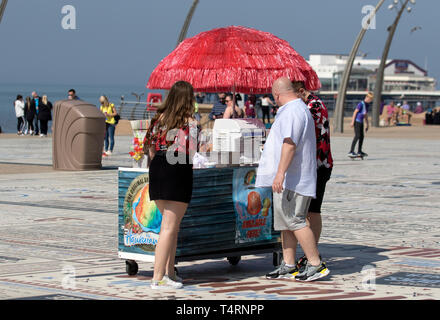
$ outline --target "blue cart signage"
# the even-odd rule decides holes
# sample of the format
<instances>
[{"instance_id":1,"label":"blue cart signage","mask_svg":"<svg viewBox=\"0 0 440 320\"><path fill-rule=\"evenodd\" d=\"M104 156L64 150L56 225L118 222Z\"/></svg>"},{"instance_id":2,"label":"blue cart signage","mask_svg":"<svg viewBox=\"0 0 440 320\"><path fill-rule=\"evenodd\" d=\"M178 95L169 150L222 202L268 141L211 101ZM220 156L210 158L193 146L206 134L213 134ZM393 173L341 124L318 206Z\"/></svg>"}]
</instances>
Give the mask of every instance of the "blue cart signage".
<instances>
[{"instance_id":1,"label":"blue cart signage","mask_svg":"<svg viewBox=\"0 0 440 320\"><path fill-rule=\"evenodd\" d=\"M124 226L123 224L124 242L125 247L138 246L143 250L153 252L158 240L162 218L160 211L157 208L154 202L149 199L149 185L148 174L144 173L134 178L128 187L125 196L123 206Z\"/></svg>"},{"instance_id":2,"label":"blue cart signage","mask_svg":"<svg viewBox=\"0 0 440 320\"><path fill-rule=\"evenodd\" d=\"M254 242L258 240L272 240L272 194L270 188L255 188L255 184L256 172L255 168L238 168L234 170L233 181L233 199L236 216L236 243Z\"/></svg>"}]
</instances>

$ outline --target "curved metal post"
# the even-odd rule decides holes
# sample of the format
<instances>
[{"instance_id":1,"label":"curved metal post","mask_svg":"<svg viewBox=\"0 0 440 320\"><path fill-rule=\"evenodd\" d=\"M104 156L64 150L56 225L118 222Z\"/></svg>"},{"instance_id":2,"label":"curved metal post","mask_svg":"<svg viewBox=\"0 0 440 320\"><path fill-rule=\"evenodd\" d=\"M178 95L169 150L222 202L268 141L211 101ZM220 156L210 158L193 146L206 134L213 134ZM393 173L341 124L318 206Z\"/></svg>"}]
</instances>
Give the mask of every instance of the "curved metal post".
<instances>
[{"instance_id":1,"label":"curved metal post","mask_svg":"<svg viewBox=\"0 0 440 320\"><path fill-rule=\"evenodd\" d=\"M2 18L4 14L8 0L2 0L1 4L0 5L0 24L2 19Z\"/></svg>"},{"instance_id":2,"label":"curved metal post","mask_svg":"<svg viewBox=\"0 0 440 320\"><path fill-rule=\"evenodd\" d=\"M347 89L351 71L353 64L355 58L361 42L367 29L363 26L360 31L357 38L354 43L345 67L338 93L335 108L334 115L333 132L343 132L343 128L344 110L346 94ZM374 14L376 14L380 7L381 7L385 0L380 0L376 5ZM371 23L370 19L367 20L368 25Z\"/></svg>"},{"instance_id":3,"label":"curved metal post","mask_svg":"<svg viewBox=\"0 0 440 320\"><path fill-rule=\"evenodd\" d=\"M180 32L177 42L176 47L186 38L186 36L190 23L192 19L193 14L198 4L199 0L194 0L192 5L188 13ZM168 90L165 90L165 96L167 96L168 92Z\"/></svg>"},{"instance_id":4,"label":"curved metal post","mask_svg":"<svg viewBox=\"0 0 440 320\"><path fill-rule=\"evenodd\" d=\"M189 25L192 19L193 14L198 4L199 0L194 0L192 5L188 13L184 23L181 30L176 46L177 46L185 39L187 31L188 31Z\"/></svg>"},{"instance_id":5,"label":"curved metal post","mask_svg":"<svg viewBox=\"0 0 440 320\"><path fill-rule=\"evenodd\" d=\"M385 65L388 55L392 40L397 27L397 25L403 12L406 8L409 1L410 0L406 0L400 9L396 18L394 22L388 29L389 33L384 49L380 64L376 76L376 80L374 92L374 96L372 112L372 127L379 127L380 110L383 82Z\"/></svg>"}]
</instances>

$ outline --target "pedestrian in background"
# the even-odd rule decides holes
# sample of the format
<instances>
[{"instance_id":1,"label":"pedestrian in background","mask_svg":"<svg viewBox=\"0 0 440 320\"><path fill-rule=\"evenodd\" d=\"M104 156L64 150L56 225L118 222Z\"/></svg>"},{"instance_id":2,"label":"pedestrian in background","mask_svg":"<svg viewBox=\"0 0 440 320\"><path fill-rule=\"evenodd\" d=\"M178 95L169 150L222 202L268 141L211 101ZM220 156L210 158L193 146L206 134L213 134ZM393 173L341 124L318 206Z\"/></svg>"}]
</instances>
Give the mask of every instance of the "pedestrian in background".
<instances>
[{"instance_id":1,"label":"pedestrian in background","mask_svg":"<svg viewBox=\"0 0 440 320\"><path fill-rule=\"evenodd\" d=\"M233 94L228 93L225 98L226 106L226 108L223 115L223 119L239 118L243 118L244 112L235 102L233 98Z\"/></svg>"},{"instance_id":2,"label":"pedestrian in background","mask_svg":"<svg viewBox=\"0 0 440 320\"><path fill-rule=\"evenodd\" d=\"M35 91L33 92L32 93L32 97L31 102L33 106L32 109L35 110L34 125L34 135L39 135L39 122L38 118L39 108L41 101L41 99Z\"/></svg>"},{"instance_id":3,"label":"pedestrian in background","mask_svg":"<svg viewBox=\"0 0 440 320\"><path fill-rule=\"evenodd\" d=\"M276 106L275 105L266 93L261 99L261 103L262 117L263 123L266 123L265 120L266 118L268 123L270 123L270 107Z\"/></svg>"},{"instance_id":4,"label":"pedestrian in background","mask_svg":"<svg viewBox=\"0 0 440 320\"><path fill-rule=\"evenodd\" d=\"M112 154L114 147L114 139L116 124L115 116L117 115L114 104L109 102L108 98L105 96L101 96L99 100L101 105L100 108L101 112L106 116L106 131L104 143L104 149L103 156L109 156Z\"/></svg>"},{"instance_id":5,"label":"pedestrian in background","mask_svg":"<svg viewBox=\"0 0 440 320\"><path fill-rule=\"evenodd\" d=\"M394 101L390 101L390 102L386 107L386 113L387 117L386 118L388 127L389 126L391 126L391 122L392 122L395 116L395 108Z\"/></svg>"},{"instance_id":6,"label":"pedestrian in background","mask_svg":"<svg viewBox=\"0 0 440 320\"><path fill-rule=\"evenodd\" d=\"M417 114L423 113L424 110L421 102L417 102L417 103L414 113Z\"/></svg>"},{"instance_id":7,"label":"pedestrian in background","mask_svg":"<svg viewBox=\"0 0 440 320\"><path fill-rule=\"evenodd\" d=\"M197 92L196 95L196 102L200 104L203 104L204 103L205 95L205 94L201 92Z\"/></svg>"},{"instance_id":8,"label":"pedestrian in background","mask_svg":"<svg viewBox=\"0 0 440 320\"><path fill-rule=\"evenodd\" d=\"M369 126L368 117L369 104L373 101L374 94L370 92L365 96L364 100L359 103L354 111L351 123L351 127L354 127L355 135L354 139L353 139L350 151L347 155L352 158L355 157L360 156L364 157L368 155L362 151L363 142L364 138L364 121L365 123L365 131L368 131ZM357 142L358 144L358 152L357 154L354 152Z\"/></svg>"},{"instance_id":9,"label":"pedestrian in background","mask_svg":"<svg viewBox=\"0 0 440 320\"><path fill-rule=\"evenodd\" d=\"M52 120L51 112L52 108L52 104L48 99L46 95L43 95L41 102L40 109L39 107L38 119L40 122L40 127L41 131L40 133L40 137L44 137L47 136L48 130L48 122Z\"/></svg>"},{"instance_id":10,"label":"pedestrian in background","mask_svg":"<svg viewBox=\"0 0 440 320\"><path fill-rule=\"evenodd\" d=\"M210 120L214 121L214 120L223 118L224 113L227 106L226 105L225 98L226 100L226 93L219 93L218 96L218 101L214 103L214 104L208 117Z\"/></svg>"},{"instance_id":11,"label":"pedestrian in background","mask_svg":"<svg viewBox=\"0 0 440 320\"><path fill-rule=\"evenodd\" d=\"M74 89L70 89L68 92L68 99L71 100L80 100L80 98L76 95L76 91Z\"/></svg>"},{"instance_id":12,"label":"pedestrian in background","mask_svg":"<svg viewBox=\"0 0 440 320\"><path fill-rule=\"evenodd\" d=\"M250 94L246 102L244 107L246 116L248 118L255 118L256 116L255 108L256 106L256 96L252 94Z\"/></svg>"},{"instance_id":13,"label":"pedestrian in background","mask_svg":"<svg viewBox=\"0 0 440 320\"><path fill-rule=\"evenodd\" d=\"M24 108L23 113L24 111L23 122L24 122L23 124L22 131L23 135L27 135L29 131L29 125L27 119L27 111L28 99L30 104L30 98L28 97L27 96L25 100L24 98Z\"/></svg>"},{"instance_id":14,"label":"pedestrian in background","mask_svg":"<svg viewBox=\"0 0 440 320\"><path fill-rule=\"evenodd\" d=\"M404 101L402 107L402 114L407 120L407 124L410 124L410 122L412 115L411 109L407 101Z\"/></svg>"},{"instance_id":15,"label":"pedestrian in background","mask_svg":"<svg viewBox=\"0 0 440 320\"><path fill-rule=\"evenodd\" d=\"M35 130L34 129L34 118L36 114L35 107L35 106L32 102L32 98L28 96L27 98L26 96L25 111L25 116L27 123L27 132L29 135L33 135Z\"/></svg>"},{"instance_id":16,"label":"pedestrian in background","mask_svg":"<svg viewBox=\"0 0 440 320\"><path fill-rule=\"evenodd\" d=\"M24 111L25 107L24 103L23 98L21 95L17 95L16 99L14 103L14 106L17 119L17 133L18 135L22 135L23 134L24 122Z\"/></svg>"}]
</instances>

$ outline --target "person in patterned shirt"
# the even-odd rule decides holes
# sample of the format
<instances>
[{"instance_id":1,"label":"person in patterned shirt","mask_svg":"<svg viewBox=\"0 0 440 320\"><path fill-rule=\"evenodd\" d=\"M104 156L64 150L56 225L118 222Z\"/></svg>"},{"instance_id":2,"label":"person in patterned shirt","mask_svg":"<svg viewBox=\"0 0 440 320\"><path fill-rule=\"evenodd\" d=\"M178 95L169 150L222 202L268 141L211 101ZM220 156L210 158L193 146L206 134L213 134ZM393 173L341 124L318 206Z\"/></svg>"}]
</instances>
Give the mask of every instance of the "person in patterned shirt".
<instances>
[{"instance_id":1,"label":"person in patterned shirt","mask_svg":"<svg viewBox=\"0 0 440 320\"><path fill-rule=\"evenodd\" d=\"M317 173L316 198L311 200L307 220L315 236L316 241L318 244L322 229L321 207L325 191L326 184L330 178L333 166L333 161L330 144L330 130L328 112L327 108L320 98L308 91L305 87L304 82L300 81L293 81L292 84L294 89L307 105L311 113L315 123L315 129L317 145ZM299 259L299 264L305 264L305 257Z\"/></svg>"}]
</instances>

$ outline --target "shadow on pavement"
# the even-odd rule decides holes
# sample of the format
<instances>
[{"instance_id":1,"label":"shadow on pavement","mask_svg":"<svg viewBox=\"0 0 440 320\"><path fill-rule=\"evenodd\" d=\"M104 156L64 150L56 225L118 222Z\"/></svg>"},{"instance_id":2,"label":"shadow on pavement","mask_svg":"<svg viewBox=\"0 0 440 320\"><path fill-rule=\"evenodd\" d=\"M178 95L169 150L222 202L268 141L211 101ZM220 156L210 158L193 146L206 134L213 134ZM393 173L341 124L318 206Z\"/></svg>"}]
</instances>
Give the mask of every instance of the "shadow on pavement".
<instances>
[{"instance_id":1,"label":"shadow on pavement","mask_svg":"<svg viewBox=\"0 0 440 320\"><path fill-rule=\"evenodd\" d=\"M243 256L241 261L235 266L229 264L226 258L213 260L205 260L189 261L177 265L179 275L183 278L186 285L192 285L217 282L232 282L244 280L256 277L260 277L265 279L265 275L274 269L273 262L273 255L269 253L260 255L248 256ZM389 259L390 258L379 254L388 250L371 246L346 244L330 244L324 243L319 245L319 250L330 271L330 275L319 281L332 281L332 275L356 274L361 272L364 267L369 266L375 266L376 262ZM153 277L153 271L146 271L140 270L137 276L149 278ZM303 252L299 249L297 252L297 257L303 256Z\"/></svg>"}]
</instances>

